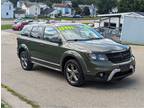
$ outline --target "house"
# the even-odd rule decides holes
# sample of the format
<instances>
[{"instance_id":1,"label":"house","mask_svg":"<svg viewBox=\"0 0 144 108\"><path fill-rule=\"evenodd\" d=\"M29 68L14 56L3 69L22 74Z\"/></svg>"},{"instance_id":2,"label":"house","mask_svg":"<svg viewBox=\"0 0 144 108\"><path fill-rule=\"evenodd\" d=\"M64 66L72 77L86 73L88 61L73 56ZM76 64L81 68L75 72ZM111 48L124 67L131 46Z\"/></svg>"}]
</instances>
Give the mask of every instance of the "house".
<instances>
[{"instance_id":1,"label":"house","mask_svg":"<svg viewBox=\"0 0 144 108\"><path fill-rule=\"evenodd\" d=\"M96 12L97 10L96 5L95 7L92 3L91 5L78 5L80 9L81 7L81 10L84 10L85 7L88 7L90 12L90 16L92 17L96 16Z\"/></svg>"},{"instance_id":2,"label":"house","mask_svg":"<svg viewBox=\"0 0 144 108\"><path fill-rule=\"evenodd\" d=\"M14 12L15 16L15 18L24 18L26 13L26 10L20 8L16 8Z\"/></svg>"},{"instance_id":3,"label":"house","mask_svg":"<svg viewBox=\"0 0 144 108\"><path fill-rule=\"evenodd\" d=\"M38 2L32 2L21 0L19 0L17 3L17 8L22 8L20 9L25 10L25 16L34 17L36 17L40 15L42 13L40 12L47 8L49 7L46 5L46 4Z\"/></svg>"},{"instance_id":4,"label":"house","mask_svg":"<svg viewBox=\"0 0 144 108\"><path fill-rule=\"evenodd\" d=\"M13 3L8 0L1 0L1 18L13 18L14 16L14 8Z\"/></svg>"},{"instance_id":5,"label":"house","mask_svg":"<svg viewBox=\"0 0 144 108\"><path fill-rule=\"evenodd\" d=\"M64 3L54 3L56 4L52 4L54 5L52 6L54 10L55 8L55 12L53 13L57 14L61 14L61 16L71 16L72 14L72 6L70 4Z\"/></svg>"}]
</instances>

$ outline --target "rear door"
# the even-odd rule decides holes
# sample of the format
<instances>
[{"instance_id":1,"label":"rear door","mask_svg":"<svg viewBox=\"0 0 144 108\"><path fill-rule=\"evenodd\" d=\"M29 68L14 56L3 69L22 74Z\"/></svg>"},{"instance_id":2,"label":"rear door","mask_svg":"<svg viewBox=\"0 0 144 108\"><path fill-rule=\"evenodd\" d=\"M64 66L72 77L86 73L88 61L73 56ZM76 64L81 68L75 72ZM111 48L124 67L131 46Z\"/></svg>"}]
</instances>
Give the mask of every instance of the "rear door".
<instances>
[{"instance_id":1,"label":"rear door","mask_svg":"<svg viewBox=\"0 0 144 108\"><path fill-rule=\"evenodd\" d=\"M44 27L40 26L34 26L31 31L30 35L30 39L29 42L30 40L28 47L29 45L29 49L31 53L31 57L33 58L33 57L37 58L41 58L42 54L42 48L41 50L42 44L41 44L43 33Z\"/></svg>"}]
</instances>

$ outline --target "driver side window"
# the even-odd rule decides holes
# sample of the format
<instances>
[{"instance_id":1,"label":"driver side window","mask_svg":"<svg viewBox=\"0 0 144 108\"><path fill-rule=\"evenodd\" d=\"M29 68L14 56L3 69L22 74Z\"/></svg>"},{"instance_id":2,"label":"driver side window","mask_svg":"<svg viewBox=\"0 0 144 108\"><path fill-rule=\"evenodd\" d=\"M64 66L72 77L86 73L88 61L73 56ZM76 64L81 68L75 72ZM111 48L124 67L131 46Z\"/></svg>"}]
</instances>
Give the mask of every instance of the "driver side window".
<instances>
[{"instance_id":1,"label":"driver side window","mask_svg":"<svg viewBox=\"0 0 144 108\"><path fill-rule=\"evenodd\" d=\"M57 31L52 27L46 27L44 33L44 40L51 41L51 42L60 36L57 35L59 35Z\"/></svg>"}]
</instances>

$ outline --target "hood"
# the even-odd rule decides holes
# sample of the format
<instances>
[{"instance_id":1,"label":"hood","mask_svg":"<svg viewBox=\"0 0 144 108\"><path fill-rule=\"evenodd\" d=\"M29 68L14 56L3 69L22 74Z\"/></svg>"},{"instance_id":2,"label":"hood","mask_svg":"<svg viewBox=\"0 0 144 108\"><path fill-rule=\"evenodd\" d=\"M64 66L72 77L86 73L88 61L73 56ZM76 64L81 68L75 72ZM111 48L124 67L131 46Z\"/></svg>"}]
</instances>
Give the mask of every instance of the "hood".
<instances>
[{"instance_id":1,"label":"hood","mask_svg":"<svg viewBox=\"0 0 144 108\"><path fill-rule=\"evenodd\" d=\"M71 49L74 49L79 51L88 52L117 52L121 51L126 50L130 47L129 46L120 44L113 41L109 39L99 39L101 40L96 40L84 41L70 42L70 44L69 44Z\"/></svg>"}]
</instances>

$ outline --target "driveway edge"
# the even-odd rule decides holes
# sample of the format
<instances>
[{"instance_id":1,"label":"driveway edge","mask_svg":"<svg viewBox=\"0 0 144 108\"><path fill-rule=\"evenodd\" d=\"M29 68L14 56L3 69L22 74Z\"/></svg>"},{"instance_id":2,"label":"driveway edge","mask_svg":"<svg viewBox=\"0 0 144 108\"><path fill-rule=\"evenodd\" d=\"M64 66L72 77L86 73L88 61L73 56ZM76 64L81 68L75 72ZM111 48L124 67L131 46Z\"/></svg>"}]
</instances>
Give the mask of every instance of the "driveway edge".
<instances>
[{"instance_id":1,"label":"driveway edge","mask_svg":"<svg viewBox=\"0 0 144 108\"><path fill-rule=\"evenodd\" d=\"M4 84L1 84L2 99L8 103L13 107L11 108L40 108L40 106L36 103L28 99L24 96L20 94L11 88Z\"/></svg>"}]
</instances>

